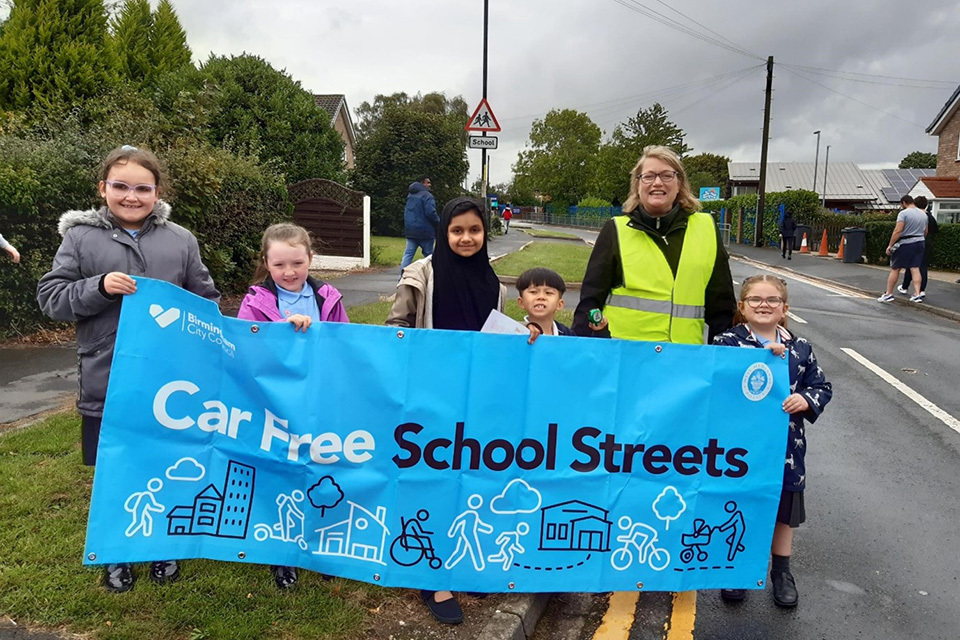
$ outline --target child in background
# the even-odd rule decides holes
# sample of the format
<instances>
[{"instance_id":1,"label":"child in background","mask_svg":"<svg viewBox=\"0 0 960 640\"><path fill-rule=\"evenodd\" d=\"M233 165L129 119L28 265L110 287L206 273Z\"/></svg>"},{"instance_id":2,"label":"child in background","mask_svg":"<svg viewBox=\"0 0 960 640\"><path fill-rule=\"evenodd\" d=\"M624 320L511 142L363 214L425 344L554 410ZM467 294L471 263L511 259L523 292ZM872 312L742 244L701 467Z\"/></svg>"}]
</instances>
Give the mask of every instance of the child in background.
<instances>
[{"instance_id":1,"label":"child in background","mask_svg":"<svg viewBox=\"0 0 960 640\"><path fill-rule=\"evenodd\" d=\"M164 280L211 300L218 301L220 296L201 258L196 238L186 229L170 221L171 207L160 198L166 185L159 161L151 152L127 145L112 151L103 162L98 188L105 205L98 209L65 212L59 220L59 231L63 238L50 271L38 282L37 299L42 311L53 320L76 322L79 363L79 394L77 407L82 419L82 450L84 465L95 465L105 397L123 296L137 293L133 275ZM108 564L102 581L107 590L120 593L134 587L135 577L130 564ZM171 582L180 576L177 561L160 561L151 563L150 579L160 583Z\"/></svg>"},{"instance_id":2,"label":"child in background","mask_svg":"<svg viewBox=\"0 0 960 640\"><path fill-rule=\"evenodd\" d=\"M397 287L396 297L386 323L391 326L479 331L492 309L503 310L506 292L489 263L486 241L487 229L482 214L483 204L466 196L448 201L442 212L436 248L432 255L415 262L405 268ZM437 621L444 624L459 624L463 619L462 609L451 592L421 590L421 598Z\"/></svg>"},{"instance_id":3,"label":"child in background","mask_svg":"<svg viewBox=\"0 0 960 640\"><path fill-rule=\"evenodd\" d=\"M810 345L805 339L794 336L786 327L786 314L788 310L786 283L778 277L767 275L756 275L743 280L733 328L715 337L714 344L743 347L768 348L778 355L789 354L790 394L783 403L783 410L790 415L783 486L773 537L771 579L774 601L780 607L795 607L798 602L798 594L789 563L792 550L793 532L805 519L803 493L805 486L805 459L806 446L804 419L812 423L818 418L832 397L832 385L826 380ZM744 589L723 589L720 596L727 601L741 601L745 596Z\"/></svg>"},{"instance_id":4,"label":"child in background","mask_svg":"<svg viewBox=\"0 0 960 640\"><path fill-rule=\"evenodd\" d=\"M262 322L286 321L291 323L295 330L305 331L314 322L350 322L343 307L341 293L329 284L318 282L309 275L309 269L313 256L310 235L304 228L289 222L268 226L262 237L260 258L253 279L254 283L243 300L237 318ZM291 588L298 583L297 567L273 565L271 569L276 586L281 589Z\"/></svg>"},{"instance_id":5,"label":"child in background","mask_svg":"<svg viewBox=\"0 0 960 640\"><path fill-rule=\"evenodd\" d=\"M571 329L555 320L555 314L564 307L565 282L554 270L541 267L535 267L524 272L518 279L516 285L519 293L518 306L527 312L524 321L534 334L531 338L531 343L539 334L554 335L575 335Z\"/></svg>"}]
</instances>

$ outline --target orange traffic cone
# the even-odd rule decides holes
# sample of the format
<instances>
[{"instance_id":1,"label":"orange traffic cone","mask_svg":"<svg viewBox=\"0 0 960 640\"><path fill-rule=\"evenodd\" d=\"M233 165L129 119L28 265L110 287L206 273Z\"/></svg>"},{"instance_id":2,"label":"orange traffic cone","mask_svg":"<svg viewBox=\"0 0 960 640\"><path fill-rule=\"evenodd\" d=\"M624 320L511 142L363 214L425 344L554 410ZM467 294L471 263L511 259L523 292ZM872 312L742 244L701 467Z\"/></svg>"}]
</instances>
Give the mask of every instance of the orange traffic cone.
<instances>
[{"instance_id":1,"label":"orange traffic cone","mask_svg":"<svg viewBox=\"0 0 960 640\"><path fill-rule=\"evenodd\" d=\"M809 253L810 251L808 245L806 232L804 232L801 244L800 253Z\"/></svg>"},{"instance_id":2,"label":"orange traffic cone","mask_svg":"<svg viewBox=\"0 0 960 640\"><path fill-rule=\"evenodd\" d=\"M828 238L827 231L828 230L824 229L818 252L818 256L823 257L828 256Z\"/></svg>"},{"instance_id":3,"label":"orange traffic cone","mask_svg":"<svg viewBox=\"0 0 960 640\"><path fill-rule=\"evenodd\" d=\"M840 247L836 256L836 258L842 260L844 256L844 251L846 242L846 238L842 237L840 244Z\"/></svg>"}]
</instances>

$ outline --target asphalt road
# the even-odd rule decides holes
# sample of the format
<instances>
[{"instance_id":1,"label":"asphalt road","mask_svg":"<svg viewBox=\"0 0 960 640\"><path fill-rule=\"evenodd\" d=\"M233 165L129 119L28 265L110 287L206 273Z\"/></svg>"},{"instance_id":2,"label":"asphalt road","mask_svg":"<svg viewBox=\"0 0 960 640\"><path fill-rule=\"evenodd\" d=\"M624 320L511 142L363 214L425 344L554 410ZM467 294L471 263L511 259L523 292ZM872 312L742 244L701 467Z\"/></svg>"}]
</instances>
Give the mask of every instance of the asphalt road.
<instances>
[{"instance_id":1,"label":"asphalt road","mask_svg":"<svg viewBox=\"0 0 960 640\"><path fill-rule=\"evenodd\" d=\"M879 303L872 297L844 294L791 275L787 278L792 311L791 329L809 340L836 393L820 420L808 429L806 522L796 533L792 566L800 594L800 607L785 611L774 606L770 591L750 591L744 604L722 604L716 590L697 593L693 638L755 639L894 638L953 639L960 637L960 531L960 473L960 392L960 325L913 309ZM576 606L554 601L534 638L690 638L664 629L671 603L656 594L643 594L633 613L636 617L628 633L608 635L596 631L606 610L607 595L598 595L587 605L582 598L569 598ZM928 411L869 368L867 361L934 406ZM734 261L731 267L736 281L761 270L757 267Z\"/></svg>"}]
</instances>

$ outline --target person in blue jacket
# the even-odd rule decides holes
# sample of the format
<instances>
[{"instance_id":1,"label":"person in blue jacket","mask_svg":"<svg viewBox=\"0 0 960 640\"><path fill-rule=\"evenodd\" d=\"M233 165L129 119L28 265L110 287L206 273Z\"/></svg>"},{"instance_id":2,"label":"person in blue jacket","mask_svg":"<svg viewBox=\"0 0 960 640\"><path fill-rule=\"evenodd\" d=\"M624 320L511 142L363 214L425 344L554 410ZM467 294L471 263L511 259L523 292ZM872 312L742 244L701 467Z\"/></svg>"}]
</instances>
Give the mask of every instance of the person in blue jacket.
<instances>
[{"instance_id":1,"label":"person in blue jacket","mask_svg":"<svg viewBox=\"0 0 960 640\"><path fill-rule=\"evenodd\" d=\"M436 209L435 197L430 193L431 181L428 176L422 175L408 187L408 193L404 213L404 235L406 239L406 245L400 268L401 276L404 268L411 264L418 246L425 258L433 254L436 235L436 229L440 222Z\"/></svg>"}]
</instances>

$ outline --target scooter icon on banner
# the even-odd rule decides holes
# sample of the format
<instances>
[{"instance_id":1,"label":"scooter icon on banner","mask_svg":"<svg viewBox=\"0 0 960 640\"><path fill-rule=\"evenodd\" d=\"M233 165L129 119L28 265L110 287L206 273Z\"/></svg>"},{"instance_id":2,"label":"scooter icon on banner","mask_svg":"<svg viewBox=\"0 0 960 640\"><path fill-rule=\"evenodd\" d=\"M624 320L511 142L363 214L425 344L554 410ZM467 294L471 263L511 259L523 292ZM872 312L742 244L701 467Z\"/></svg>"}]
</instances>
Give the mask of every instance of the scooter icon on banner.
<instances>
[{"instance_id":1,"label":"scooter icon on banner","mask_svg":"<svg viewBox=\"0 0 960 640\"><path fill-rule=\"evenodd\" d=\"M281 540L285 542L295 542L302 550L306 550L308 545L304 537L304 529L305 515L298 505L304 501L305 497L303 492L299 490L293 490L290 495L282 494L277 496L276 501L278 508L278 521L271 526L260 522L254 526L254 538L258 541L264 541L269 538Z\"/></svg>"}]
</instances>

